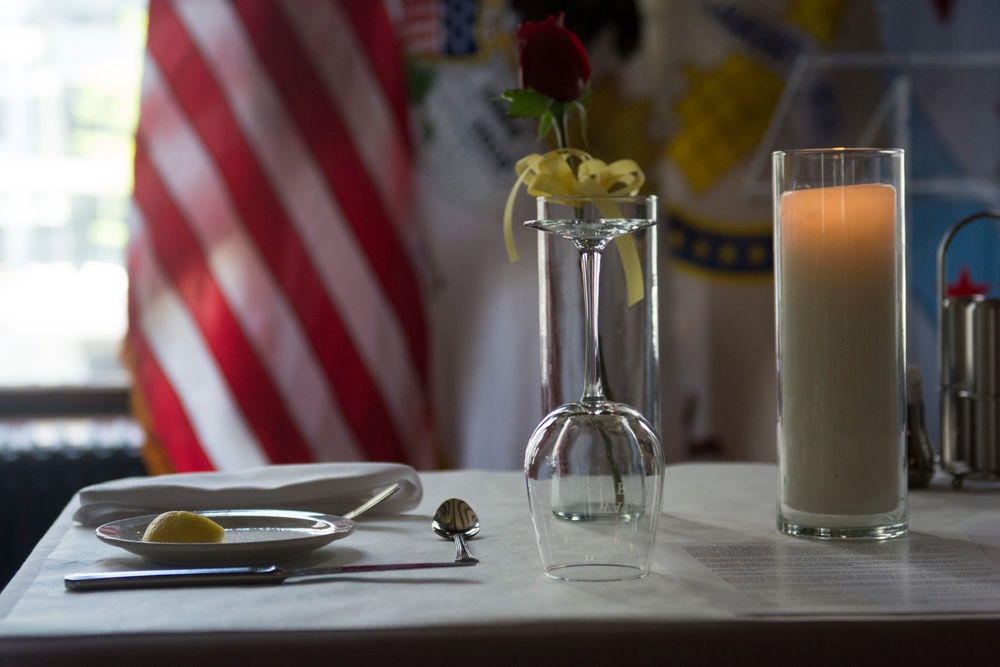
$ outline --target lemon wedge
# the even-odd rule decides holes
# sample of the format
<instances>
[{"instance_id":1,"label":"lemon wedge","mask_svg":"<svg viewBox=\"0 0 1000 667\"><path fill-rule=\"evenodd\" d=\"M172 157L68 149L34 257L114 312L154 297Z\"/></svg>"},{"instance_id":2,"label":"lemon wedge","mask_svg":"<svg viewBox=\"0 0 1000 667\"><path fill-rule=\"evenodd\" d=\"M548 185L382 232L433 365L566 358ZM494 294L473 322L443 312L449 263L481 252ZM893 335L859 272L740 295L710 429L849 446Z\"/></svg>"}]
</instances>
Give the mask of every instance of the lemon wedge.
<instances>
[{"instance_id":1,"label":"lemon wedge","mask_svg":"<svg viewBox=\"0 0 1000 667\"><path fill-rule=\"evenodd\" d=\"M205 543L212 543L225 542L225 532L222 526L208 518L191 512L183 511L169 511L159 515L148 525L142 537L143 542Z\"/></svg>"}]
</instances>

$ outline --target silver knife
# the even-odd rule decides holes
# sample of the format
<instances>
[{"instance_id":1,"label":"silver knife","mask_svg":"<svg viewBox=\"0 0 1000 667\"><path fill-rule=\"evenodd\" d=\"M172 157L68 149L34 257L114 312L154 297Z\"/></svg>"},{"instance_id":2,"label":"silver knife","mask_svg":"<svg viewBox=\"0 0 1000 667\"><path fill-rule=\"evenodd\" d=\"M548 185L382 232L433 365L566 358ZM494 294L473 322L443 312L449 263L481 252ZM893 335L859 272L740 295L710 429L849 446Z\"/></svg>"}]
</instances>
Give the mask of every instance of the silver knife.
<instances>
[{"instance_id":1,"label":"silver knife","mask_svg":"<svg viewBox=\"0 0 1000 667\"><path fill-rule=\"evenodd\" d=\"M284 569L274 565L260 566L193 568L68 574L64 577L65 587L71 591L109 590L113 589L244 584L279 584L287 579L301 577L400 570L470 566L476 562L436 562L354 565L333 567Z\"/></svg>"}]
</instances>

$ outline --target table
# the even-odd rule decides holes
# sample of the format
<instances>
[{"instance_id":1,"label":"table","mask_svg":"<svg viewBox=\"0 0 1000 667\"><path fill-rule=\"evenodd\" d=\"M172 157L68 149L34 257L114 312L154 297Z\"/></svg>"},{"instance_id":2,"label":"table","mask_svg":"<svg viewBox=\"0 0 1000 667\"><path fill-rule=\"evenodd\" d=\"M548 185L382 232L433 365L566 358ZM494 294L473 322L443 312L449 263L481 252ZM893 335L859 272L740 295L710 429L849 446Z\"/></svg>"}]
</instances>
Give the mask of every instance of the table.
<instances>
[{"instance_id":1,"label":"table","mask_svg":"<svg viewBox=\"0 0 1000 667\"><path fill-rule=\"evenodd\" d=\"M470 568L368 574L267 587L197 588L74 593L64 590L62 577L69 572L150 567L131 555L97 541L92 530L71 523L72 500L0 597L0 665L218 664L402 664L621 664L622 660L648 659L658 664L697 660L698 664L769 663L842 664L917 664L964 659L970 664L995 660L994 640L1000 630L1000 610L973 614L833 614L745 616L708 596L658 561L653 575L642 580L613 583L572 583L551 581L542 574L526 500L524 480L520 472L450 471L421 474L425 498L414 512L394 517L362 517L355 535L322 548L297 565L449 559L454 546L431 533L430 518L441 500L462 497L478 511L484 530L469 544L482 563ZM679 543L754 542L826 544L783 536L775 531L776 468L769 464L685 464L668 467L656 553ZM951 490L947 479L940 475L930 488L910 493L911 538L933 537L968 540L962 526L969 520L987 521L1000 506L1000 496L992 489Z\"/></svg>"}]
</instances>

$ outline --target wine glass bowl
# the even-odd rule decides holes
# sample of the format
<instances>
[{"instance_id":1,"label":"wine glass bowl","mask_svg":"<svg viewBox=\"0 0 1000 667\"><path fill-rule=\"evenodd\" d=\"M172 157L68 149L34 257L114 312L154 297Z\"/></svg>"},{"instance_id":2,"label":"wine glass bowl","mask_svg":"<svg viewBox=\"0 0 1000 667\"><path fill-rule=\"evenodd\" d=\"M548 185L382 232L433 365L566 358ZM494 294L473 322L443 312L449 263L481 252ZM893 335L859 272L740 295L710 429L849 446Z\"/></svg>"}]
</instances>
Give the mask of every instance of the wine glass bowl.
<instances>
[{"instance_id":1,"label":"wine glass bowl","mask_svg":"<svg viewBox=\"0 0 1000 667\"><path fill-rule=\"evenodd\" d=\"M530 498L531 502L561 518L573 521L610 521L627 523L642 516L648 505L645 490L645 478L648 474L653 452L659 444L648 421L630 406L609 401L597 404L577 402L561 406L549 414L534 431L530 439L526 464L530 476L536 480L548 480L552 483L544 499L539 493Z\"/></svg>"},{"instance_id":2,"label":"wine glass bowl","mask_svg":"<svg viewBox=\"0 0 1000 667\"><path fill-rule=\"evenodd\" d=\"M654 530L659 509L659 469L662 465L659 441L646 419L629 405L607 401L598 403L576 402L558 407L543 419L531 436L525 461L530 509L535 525L544 570L548 576L559 579L600 581L639 578L648 573L649 538Z\"/></svg>"}]
</instances>

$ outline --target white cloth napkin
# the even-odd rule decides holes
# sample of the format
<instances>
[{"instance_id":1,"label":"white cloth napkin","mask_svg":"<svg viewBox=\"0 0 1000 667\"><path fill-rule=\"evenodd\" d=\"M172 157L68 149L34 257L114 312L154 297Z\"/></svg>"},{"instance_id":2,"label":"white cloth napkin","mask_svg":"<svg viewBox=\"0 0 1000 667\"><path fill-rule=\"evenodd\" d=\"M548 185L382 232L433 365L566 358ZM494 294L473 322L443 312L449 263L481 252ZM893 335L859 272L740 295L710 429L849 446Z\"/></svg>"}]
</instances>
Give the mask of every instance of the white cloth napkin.
<instances>
[{"instance_id":1,"label":"white cloth napkin","mask_svg":"<svg viewBox=\"0 0 1000 667\"><path fill-rule=\"evenodd\" d=\"M400 483L401 489L373 509L371 513L392 514L412 510L422 499L422 486L416 470L404 464L360 462L274 465L235 472L207 472L174 474L150 477L130 477L89 486L80 491L80 507L72 518L83 525L94 526L118 519L175 510L266 509L298 510L339 515L356 507L379 491L395 482Z\"/></svg>"}]
</instances>

